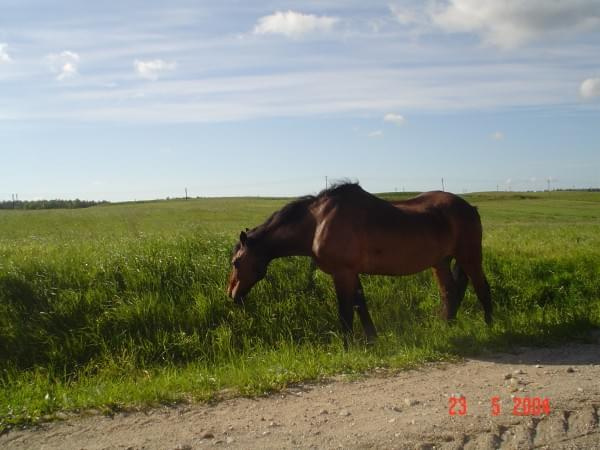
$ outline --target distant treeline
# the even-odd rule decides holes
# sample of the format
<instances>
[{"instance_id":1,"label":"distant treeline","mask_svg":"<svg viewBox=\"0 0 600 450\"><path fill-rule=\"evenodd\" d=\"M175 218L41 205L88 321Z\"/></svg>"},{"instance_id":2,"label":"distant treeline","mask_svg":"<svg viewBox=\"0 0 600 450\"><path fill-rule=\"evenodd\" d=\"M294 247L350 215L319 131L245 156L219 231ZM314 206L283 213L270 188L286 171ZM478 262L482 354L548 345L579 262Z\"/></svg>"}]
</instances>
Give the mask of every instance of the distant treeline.
<instances>
[{"instance_id":1,"label":"distant treeline","mask_svg":"<svg viewBox=\"0 0 600 450\"><path fill-rule=\"evenodd\" d=\"M574 188L570 189L556 189L556 191L579 192L600 192L600 188Z\"/></svg>"},{"instance_id":2,"label":"distant treeline","mask_svg":"<svg viewBox=\"0 0 600 450\"><path fill-rule=\"evenodd\" d=\"M52 200L45 200L23 201L19 200L13 201L0 201L0 209L13 209L30 210L53 209L71 209L84 208L110 203L106 201L100 201L100 202L75 199L76 200L67 200L56 199Z\"/></svg>"}]
</instances>

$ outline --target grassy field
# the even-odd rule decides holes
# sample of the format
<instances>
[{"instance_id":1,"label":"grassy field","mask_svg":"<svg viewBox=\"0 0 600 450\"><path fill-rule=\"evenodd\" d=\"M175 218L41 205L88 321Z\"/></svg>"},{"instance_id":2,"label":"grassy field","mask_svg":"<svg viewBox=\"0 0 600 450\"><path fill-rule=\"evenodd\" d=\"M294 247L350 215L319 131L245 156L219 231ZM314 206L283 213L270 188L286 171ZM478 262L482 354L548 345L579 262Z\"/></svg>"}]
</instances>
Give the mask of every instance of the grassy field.
<instances>
[{"instance_id":1,"label":"grassy field","mask_svg":"<svg viewBox=\"0 0 600 450\"><path fill-rule=\"evenodd\" d=\"M338 331L334 292L330 278L321 272L311 273L307 258L278 259L271 265L266 279L255 287L244 309L236 308L225 295L231 249L241 229L257 225L287 200L240 198L118 204L79 210L0 211L0 432L13 426L52 418L58 411L115 410L182 401L216 399L225 395L254 395L272 391L299 380L318 380L339 372L358 376L376 367L403 368L430 361L488 352L524 344L548 345L568 339L585 339L591 328L600 326L600 192L515 193L470 194L465 197L479 208L484 227L484 258L496 310L494 327L486 328L478 302L469 289L456 325L449 328L439 317L439 294L429 272L403 278L363 277L365 291L380 338L374 347L366 347L360 339L345 353Z\"/></svg>"}]
</instances>

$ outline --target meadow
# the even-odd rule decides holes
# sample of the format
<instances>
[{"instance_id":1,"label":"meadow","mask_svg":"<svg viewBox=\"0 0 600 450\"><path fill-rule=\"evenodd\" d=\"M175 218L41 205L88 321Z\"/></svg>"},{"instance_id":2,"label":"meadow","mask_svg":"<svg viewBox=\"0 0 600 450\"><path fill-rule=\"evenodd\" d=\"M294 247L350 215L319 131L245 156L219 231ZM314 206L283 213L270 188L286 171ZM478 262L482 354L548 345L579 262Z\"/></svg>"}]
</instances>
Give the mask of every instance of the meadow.
<instances>
[{"instance_id":1,"label":"meadow","mask_svg":"<svg viewBox=\"0 0 600 450\"><path fill-rule=\"evenodd\" d=\"M278 259L271 264L266 278L254 288L243 309L232 304L225 292L231 251L241 229L256 226L289 200L262 198L195 199L104 205L70 210L0 211L0 430L59 417L66 412L108 412L189 401L212 401L231 395L261 395L300 381L317 381L339 373L358 377L376 368L401 369L430 361L447 360L528 345L551 345L567 340L587 340L591 330L600 326L600 192L548 192L540 193L487 193L464 196L479 208L484 228L484 266L491 285L496 319L491 329L485 326L481 309L470 287L459 312L457 324L449 326L440 319L440 297L430 271L408 277L363 277L363 286L380 339L372 348L362 341L360 324L356 324L357 336L349 351L344 351L339 333L334 291L329 275L311 271L308 258ZM384 198L400 198L403 194L383 194Z\"/></svg>"}]
</instances>

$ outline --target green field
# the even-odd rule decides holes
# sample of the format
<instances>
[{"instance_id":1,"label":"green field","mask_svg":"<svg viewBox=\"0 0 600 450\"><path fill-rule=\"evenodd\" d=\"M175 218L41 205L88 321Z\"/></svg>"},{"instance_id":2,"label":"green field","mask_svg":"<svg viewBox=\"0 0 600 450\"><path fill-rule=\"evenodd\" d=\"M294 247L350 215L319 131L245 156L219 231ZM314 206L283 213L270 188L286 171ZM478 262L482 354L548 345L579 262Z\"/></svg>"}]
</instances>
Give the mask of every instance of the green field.
<instances>
[{"instance_id":1,"label":"green field","mask_svg":"<svg viewBox=\"0 0 600 450\"><path fill-rule=\"evenodd\" d=\"M230 254L240 230L257 225L288 200L247 198L182 200L109 205L75 210L0 211L0 430L53 417L59 411L116 410L183 401L207 401L230 395L254 395L269 392L301 380L318 380L339 372L358 376L376 367L403 368L429 361L478 354L525 344L548 345L569 339L585 339L592 328L600 326L600 193L577 192L469 194L465 197L479 208L484 228L484 262L495 305L495 325L486 328L480 306L470 288L452 328L439 319L439 294L430 272L402 278L363 277L364 290L381 339L371 348L362 343L360 325L356 324L357 338L347 353L338 332L337 311L331 278L320 272L312 273L307 258L288 258L273 262L266 278L254 288L244 309L236 308L225 294Z\"/></svg>"}]
</instances>

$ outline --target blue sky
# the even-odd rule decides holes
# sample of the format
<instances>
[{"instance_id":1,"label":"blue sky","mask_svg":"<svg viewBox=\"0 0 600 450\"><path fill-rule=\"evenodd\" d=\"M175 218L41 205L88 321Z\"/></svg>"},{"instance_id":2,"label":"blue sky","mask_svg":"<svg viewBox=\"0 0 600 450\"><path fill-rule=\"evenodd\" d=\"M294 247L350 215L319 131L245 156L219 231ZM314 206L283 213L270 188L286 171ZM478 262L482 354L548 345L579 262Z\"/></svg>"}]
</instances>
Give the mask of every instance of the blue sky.
<instances>
[{"instance_id":1,"label":"blue sky","mask_svg":"<svg viewBox=\"0 0 600 450\"><path fill-rule=\"evenodd\" d=\"M138 1L116 2L0 0L0 201L18 192L20 199L69 198L124 200L182 196L186 186L192 196L239 195L297 195L318 192L328 179L350 178L372 191L440 189L442 177L447 189L455 192L542 189L548 186L566 188L600 186L600 2L596 0L557 0L307 1Z\"/></svg>"}]
</instances>

